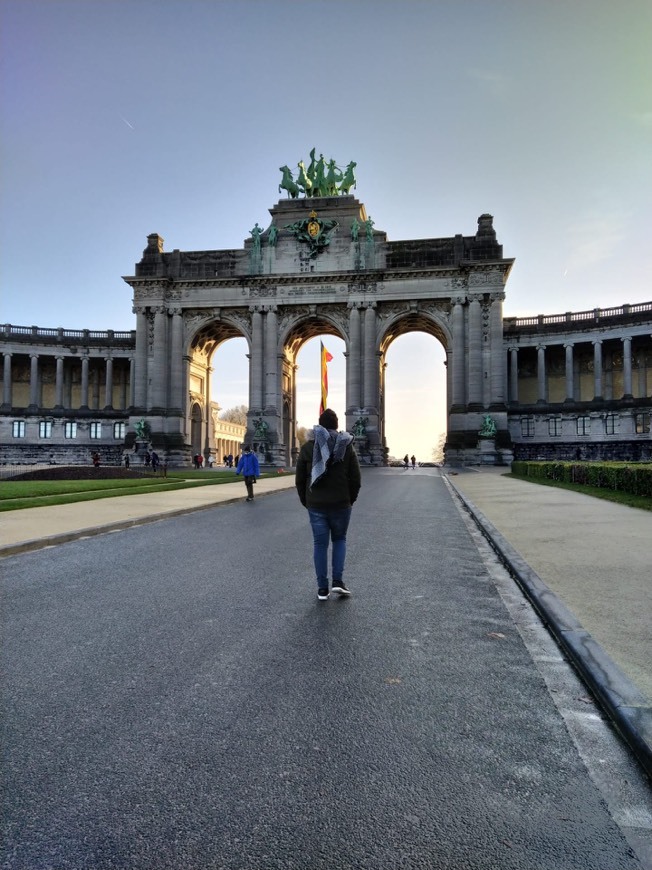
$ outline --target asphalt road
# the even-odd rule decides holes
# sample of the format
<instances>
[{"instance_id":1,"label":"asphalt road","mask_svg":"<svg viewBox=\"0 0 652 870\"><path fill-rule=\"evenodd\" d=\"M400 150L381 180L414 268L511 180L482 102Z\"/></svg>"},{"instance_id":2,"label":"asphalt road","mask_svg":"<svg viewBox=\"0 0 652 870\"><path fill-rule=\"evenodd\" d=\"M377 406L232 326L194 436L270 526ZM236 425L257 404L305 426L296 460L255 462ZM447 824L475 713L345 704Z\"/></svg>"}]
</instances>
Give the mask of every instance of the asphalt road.
<instances>
[{"instance_id":1,"label":"asphalt road","mask_svg":"<svg viewBox=\"0 0 652 870\"><path fill-rule=\"evenodd\" d=\"M4 772L2 868L100 870L213 870L448 868L452 870L621 870L640 867L593 783L442 479L437 474L366 474L350 527L346 579L352 599L317 602L307 516L292 491L3 559Z\"/></svg>"}]
</instances>

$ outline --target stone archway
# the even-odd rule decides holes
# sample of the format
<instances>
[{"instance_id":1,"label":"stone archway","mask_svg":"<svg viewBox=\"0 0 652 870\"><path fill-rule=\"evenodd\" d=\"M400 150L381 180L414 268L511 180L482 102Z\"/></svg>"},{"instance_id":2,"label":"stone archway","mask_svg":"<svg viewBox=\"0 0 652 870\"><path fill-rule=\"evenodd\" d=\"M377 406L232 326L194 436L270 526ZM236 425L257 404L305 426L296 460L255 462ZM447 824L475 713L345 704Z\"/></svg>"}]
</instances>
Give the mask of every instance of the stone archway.
<instances>
[{"instance_id":1,"label":"stone archway","mask_svg":"<svg viewBox=\"0 0 652 870\"><path fill-rule=\"evenodd\" d=\"M134 406L130 415L130 428L143 416L159 441L174 449L182 462L191 448L187 409L194 402L207 409L211 351L223 339L243 334L249 343L249 415L246 439L263 446L267 462L285 466L296 450L296 351L309 336L334 331L346 345L346 429L356 432L368 463L384 463L383 356L393 337L418 328L436 336L447 350L448 422L447 458L459 463L476 463L479 456L479 433L484 417L490 414L496 429L496 459L501 459L497 448L510 449L506 395L507 373L503 339L502 300L512 261L503 258L490 215L480 215L476 235L393 242L368 219L365 207L351 195L282 200L271 210L271 227L244 242L243 250L164 253L162 237L152 234L134 277L124 279L133 287L137 323L134 368Z\"/></svg>"},{"instance_id":2,"label":"stone archway","mask_svg":"<svg viewBox=\"0 0 652 870\"><path fill-rule=\"evenodd\" d=\"M299 451L297 436L297 376L298 368L297 359L300 351L308 340L327 335L333 335L343 340L346 347L346 335L343 331L341 321L345 311L333 306L325 306L323 310L297 310L283 322L283 330L279 337L279 356L282 360L283 429L286 464L294 464Z\"/></svg>"},{"instance_id":3,"label":"stone archway","mask_svg":"<svg viewBox=\"0 0 652 870\"><path fill-rule=\"evenodd\" d=\"M388 366L387 359L389 351L397 339L412 333L421 333L429 336L439 343L447 359L451 342L451 337L446 325L436 314L423 312L416 307L406 313L400 314L388 320L385 326L380 342L379 350L380 362L380 421L383 446L387 455L392 446L388 443L387 430L387 391L386 374ZM446 426L448 430L448 416L450 407L448 377L446 379L444 402ZM448 372L447 360L444 363ZM418 377L418 371L414 375Z\"/></svg>"}]
</instances>

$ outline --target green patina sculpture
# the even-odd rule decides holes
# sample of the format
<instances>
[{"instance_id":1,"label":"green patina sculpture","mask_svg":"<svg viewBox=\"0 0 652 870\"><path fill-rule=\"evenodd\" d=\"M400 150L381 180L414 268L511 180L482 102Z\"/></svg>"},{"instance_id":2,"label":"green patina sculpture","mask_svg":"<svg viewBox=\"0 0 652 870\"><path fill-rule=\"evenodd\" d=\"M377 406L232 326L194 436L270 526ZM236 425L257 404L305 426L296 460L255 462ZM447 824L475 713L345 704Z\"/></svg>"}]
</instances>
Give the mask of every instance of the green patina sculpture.
<instances>
[{"instance_id":1,"label":"green patina sculpture","mask_svg":"<svg viewBox=\"0 0 652 870\"><path fill-rule=\"evenodd\" d=\"M253 245L254 249L260 249L261 240L261 236L263 232L262 227L261 229L256 221L254 228L250 232L253 241Z\"/></svg>"},{"instance_id":2,"label":"green patina sculpture","mask_svg":"<svg viewBox=\"0 0 652 870\"><path fill-rule=\"evenodd\" d=\"M254 420L254 433L253 438L259 441L266 442L267 440L269 427L267 423L261 418Z\"/></svg>"},{"instance_id":3,"label":"green patina sculpture","mask_svg":"<svg viewBox=\"0 0 652 870\"><path fill-rule=\"evenodd\" d=\"M359 231L360 225L357 219L354 216L351 227L351 237L353 241L358 241Z\"/></svg>"},{"instance_id":4,"label":"green patina sculpture","mask_svg":"<svg viewBox=\"0 0 652 870\"><path fill-rule=\"evenodd\" d=\"M272 225L269 230L268 237L268 243L270 247L275 247L277 243L278 231L276 227Z\"/></svg>"},{"instance_id":5,"label":"green patina sculpture","mask_svg":"<svg viewBox=\"0 0 652 870\"><path fill-rule=\"evenodd\" d=\"M373 231L374 221L369 216L364 223L366 234L366 239L369 241L373 241Z\"/></svg>"},{"instance_id":6,"label":"green patina sculpture","mask_svg":"<svg viewBox=\"0 0 652 870\"><path fill-rule=\"evenodd\" d=\"M299 194L300 190L298 186L293 179L291 171L287 165L285 165L279 168L282 173L282 179L278 189L279 194L283 188L288 191L288 198L297 198Z\"/></svg>"},{"instance_id":7,"label":"green patina sculpture","mask_svg":"<svg viewBox=\"0 0 652 870\"><path fill-rule=\"evenodd\" d=\"M151 428L148 422L147 423L142 417L134 426L137 438L141 440L149 440L151 433Z\"/></svg>"},{"instance_id":8,"label":"green patina sculpture","mask_svg":"<svg viewBox=\"0 0 652 870\"><path fill-rule=\"evenodd\" d=\"M339 194L348 195L351 188L356 186L354 171L357 164L353 161L348 164L345 170L339 168L334 159L326 160L323 154L315 158L316 149L312 148L310 152L310 161L307 169L302 159L297 164L298 174L295 180L290 169L287 165L278 167L282 174L282 179L278 187L279 191L286 190L289 198L297 198L301 192L307 197L314 197L335 196Z\"/></svg>"},{"instance_id":9,"label":"green patina sculpture","mask_svg":"<svg viewBox=\"0 0 652 870\"><path fill-rule=\"evenodd\" d=\"M358 418L353 426L353 435L356 437L364 437L366 434L366 426L368 422L368 416L363 418Z\"/></svg>"},{"instance_id":10,"label":"green patina sculpture","mask_svg":"<svg viewBox=\"0 0 652 870\"><path fill-rule=\"evenodd\" d=\"M339 187L340 193L344 194L348 194L351 187L356 187L356 181L354 173L354 170L358 163L352 161L348 164Z\"/></svg>"},{"instance_id":11,"label":"green patina sculpture","mask_svg":"<svg viewBox=\"0 0 652 870\"><path fill-rule=\"evenodd\" d=\"M331 220L323 220L317 217L317 213L313 210L310 214L309 218L285 226L299 241L308 244L310 258L314 258L326 248L330 244L332 232L340 225L337 221Z\"/></svg>"},{"instance_id":12,"label":"green patina sculpture","mask_svg":"<svg viewBox=\"0 0 652 870\"><path fill-rule=\"evenodd\" d=\"M492 437L496 435L496 425L494 421L490 415L485 415L483 419L482 425L479 431L479 435L482 437Z\"/></svg>"}]
</instances>

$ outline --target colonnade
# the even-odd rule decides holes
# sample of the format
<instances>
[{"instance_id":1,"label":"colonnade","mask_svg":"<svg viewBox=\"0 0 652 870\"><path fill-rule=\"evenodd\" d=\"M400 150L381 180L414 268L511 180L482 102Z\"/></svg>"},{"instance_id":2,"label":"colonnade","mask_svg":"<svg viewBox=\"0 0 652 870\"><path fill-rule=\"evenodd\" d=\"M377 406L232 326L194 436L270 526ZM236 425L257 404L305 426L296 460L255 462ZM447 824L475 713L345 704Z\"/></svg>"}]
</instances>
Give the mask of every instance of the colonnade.
<instances>
[{"instance_id":1,"label":"colonnade","mask_svg":"<svg viewBox=\"0 0 652 870\"><path fill-rule=\"evenodd\" d=\"M625 399L648 396L647 367L644 356L652 350L651 335L633 335L612 335L601 338L556 342L538 342L532 345L508 345L509 365L509 403L515 406L524 399L519 394L519 354L526 350L536 350L537 403L546 403L554 400L550 395L549 353L563 346L564 354L564 367L565 395L556 400L569 402ZM583 393L577 371L580 360L586 361L589 354L593 371L591 396ZM613 359L617 349L622 355L622 388L615 393L613 383ZM642 360L636 367L638 376L635 384L634 379L633 344L634 340L642 350ZM610 359L606 360L604 346L608 341L607 354Z\"/></svg>"},{"instance_id":2,"label":"colonnade","mask_svg":"<svg viewBox=\"0 0 652 870\"><path fill-rule=\"evenodd\" d=\"M3 408L8 409L16 406L24 407L32 413L43 409L60 410L100 410L127 409L133 402L130 386L133 382L134 360L132 356L125 364L125 357L108 354L98 356L87 349L80 354L36 352L32 351L25 352L5 351L3 355L3 379L2 400ZM20 396L14 376L17 363L29 360L29 384L27 396ZM115 390L115 362L129 367L129 377L123 371L119 383L119 391ZM54 390L44 390L44 374L48 374L54 369ZM74 403L74 369L78 370L78 403Z\"/></svg>"}]
</instances>

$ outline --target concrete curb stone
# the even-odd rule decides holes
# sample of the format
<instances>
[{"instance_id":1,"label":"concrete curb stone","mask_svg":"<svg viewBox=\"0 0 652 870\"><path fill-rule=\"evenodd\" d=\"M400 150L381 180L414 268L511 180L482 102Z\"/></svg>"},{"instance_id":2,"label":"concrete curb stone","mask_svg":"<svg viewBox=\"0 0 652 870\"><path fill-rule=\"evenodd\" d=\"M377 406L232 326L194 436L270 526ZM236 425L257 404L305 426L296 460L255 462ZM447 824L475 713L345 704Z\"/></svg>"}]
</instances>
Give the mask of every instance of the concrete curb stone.
<instances>
[{"instance_id":1,"label":"concrete curb stone","mask_svg":"<svg viewBox=\"0 0 652 870\"><path fill-rule=\"evenodd\" d=\"M629 745L648 776L652 777L652 706L648 700L588 632L582 626L575 616L514 549L488 519L460 490L449 476L445 476L452 489L535 609L571 663L619 732Z\"/></svg>"}]
</instances>

